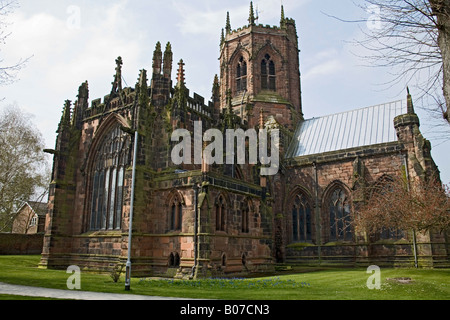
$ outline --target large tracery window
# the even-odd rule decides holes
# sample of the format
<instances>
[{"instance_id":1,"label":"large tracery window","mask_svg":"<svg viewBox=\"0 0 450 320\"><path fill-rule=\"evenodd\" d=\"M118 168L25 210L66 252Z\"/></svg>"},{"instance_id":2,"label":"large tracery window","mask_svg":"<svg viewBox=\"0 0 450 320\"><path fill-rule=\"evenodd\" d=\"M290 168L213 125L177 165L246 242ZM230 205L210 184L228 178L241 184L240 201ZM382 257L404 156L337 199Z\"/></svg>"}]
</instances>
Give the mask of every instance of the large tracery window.
<instances>
[{"instance_id":1,"label":"large tracery window","mask_svg":"<svg viewBox=\"0 0 450 320\"><path fill-rule=\"evenodd\" d=\"M124 181L125 171L126 167L129 163L130 140L127 134L121 131L119 126L115 126L103 139L95 156L92 180L92 196L91 209L90 230L117 230L121 228L122 212L123 207Z\"/></svg>"},{"instance_id":2,"label":"large tracery window","mask_svg":"<svg viewBox=\"0 0 450 320\"><path fill-rule=\"evenodd\" d=\"M266 54L264 58L261 63L261 89L263 90L267 90L276 91L276 72L275 65L269 54Z\"/></svg>"},{"instance_id":3,"label":"large tracery window","mask_svg":"<svg viewBox=\"0 0 450 320\"><path fill-rule=\"evenodd\" d=\"M350 205L347 193L341 188L336 188L333 193L329 201L328 205L330 216L330 241L351 241L353 237L352 235L351 222L351 216Z\"/></svg>"},{"instance_id":4,"label":"large tracery window","mask_svg":"<svg viewBox=\"0 0 450 320\"><path fill-rule=\"evenodd\" d=\"M296 195L295 201L292 208L292 215L293 229L292 227L293 235L293 242L307 242L312 241L312 236L311 213L311 207L305 196L302 194Z\"/></svg>"},{"instance_id":5,"label":"large tracery window","mask_svg":"<svg viewBox=\"0 0 450 320\"><path fill-rule=\"evenodd\" d=\"M247 62L243 59L245 58L241 57L238 63L236 73L236 77L237 93L242 92L246 90L247 88Z\"/></svg>"}]
</instances>

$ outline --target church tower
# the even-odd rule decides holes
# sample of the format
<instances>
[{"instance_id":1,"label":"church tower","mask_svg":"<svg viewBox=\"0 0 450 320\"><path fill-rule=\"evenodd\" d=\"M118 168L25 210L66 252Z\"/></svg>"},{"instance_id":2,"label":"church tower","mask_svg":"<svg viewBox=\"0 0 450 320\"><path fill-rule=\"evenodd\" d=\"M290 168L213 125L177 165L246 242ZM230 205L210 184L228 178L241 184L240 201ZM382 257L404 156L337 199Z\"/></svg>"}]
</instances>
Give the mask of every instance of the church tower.
<instances>
[{"instance_id":1,"label":"church tower","mask_svg":"<svg viewBox=\"0 0 450 320\"><path fill-rule=\"evenodd\" d=\"M243 123L251 128L259 125L261 113L266 121L271 117L288 130L294 130L297 122L303 118L302 109L298 40L295 21L291 19L285 18L283 6L281 10L280 26L265 26L255 23L258 19L251 2L248 22L249 24L236 30L232 30L229 12L227 16L226 27L222 34L221 43L220 66L221 70L220 81L221 110L231 107L235 114L241 117Z\"/></svg>"}]
</instances>

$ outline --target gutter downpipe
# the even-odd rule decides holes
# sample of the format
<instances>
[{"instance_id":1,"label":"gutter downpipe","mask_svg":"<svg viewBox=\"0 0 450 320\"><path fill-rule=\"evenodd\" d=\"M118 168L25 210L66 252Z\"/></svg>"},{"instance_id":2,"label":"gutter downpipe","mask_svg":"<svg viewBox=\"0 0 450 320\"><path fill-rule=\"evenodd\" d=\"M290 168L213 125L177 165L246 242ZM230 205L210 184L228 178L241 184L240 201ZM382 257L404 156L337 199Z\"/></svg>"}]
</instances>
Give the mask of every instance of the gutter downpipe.
<instances>
[{"instance_id":1,"label":"gutter downpipe","mask_svg":"<svg viewBox=\"0 0 450 320\"><path fill-rule=\"evenodd\" d=\"M314 160L313 165L314 172L315 186L315 209L316 229L316 239L318 247L318 251L319 267L321 264L321 252L320 221L319 201L318 194L318 187L319 189L318 182L318 173L317 164Z\"/></svg>"},{"instance_id":2,"label":"gutter downpipe","mask_svg":"<svg viewBox=\"0 0 450 320\"><path fill-rule=\"evenodd\" d=\"M126 266L125 290L128 291L130 290L131 280L131 255L132 233L133 214L134 208L134 198L135 190L136 170L137 152L138 144L138 132L136 129L135 133L134 150L133 162L132 177L132 189L131 193L130 212L129 222L128 249L128 254Z\"/></svg>"}]
</instances>

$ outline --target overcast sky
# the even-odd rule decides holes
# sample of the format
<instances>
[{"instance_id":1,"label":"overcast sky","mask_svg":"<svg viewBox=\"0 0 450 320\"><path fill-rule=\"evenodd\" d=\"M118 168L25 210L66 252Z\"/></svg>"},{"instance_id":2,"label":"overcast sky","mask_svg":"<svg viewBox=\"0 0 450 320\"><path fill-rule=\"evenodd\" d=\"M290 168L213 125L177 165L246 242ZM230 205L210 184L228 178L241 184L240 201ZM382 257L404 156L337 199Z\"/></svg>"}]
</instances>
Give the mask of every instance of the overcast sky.
<instances>
[{"instance_id":1,"label":"overcast sky","mask_svg":"<svg viewBox=\"0 0 450 320\"><path fill-rule=\"evenodd\" d=\"M123 68L124 86L134 87L141 69L151 70L153 53L157 40L164 46L167 42L171 42L174 55L173 79L176 75L176 63L182 58L186 64L186 85L190 90L210 99L214 75L219 73L219 45L221 30L225 25L227 11L230 12L232 28L236 29L247 24L250 1L234 0L157 0L58 0L20 0L20 7L8 16L10 37L0 47L0 60L4 59L3 65L13 64L21 58L31 57L25 68L19 74L18 81L10 85L0 87L0 107L14 104L33 115L33 121L43 134L48 148L54 148L57 127L65 100L76 100L78 88L83 81L89 81L90 99L102 98L110 92L115 69L115 59L120 55L124 63ZM330 15L349 20L368 20L373 14L364 11L355 4L364 2L357 0L255 0L254 5L258 10L260 24L279 25L282 2L287 17L295 19L299 36L304 115L309 118L361 108L398 100L405 99L407 83L399 83L391 87L382 84L390 80L389 70L370 67L357 56L364 54L361 48L353 44L354 40L361 39L363 29L368 27L366 23L347 23L334 19ZM422 134L432 142L434 158L441 171L443 182L450 183L449 139L444 140L432 125L441 120L430 118L429 114L419 109L418 113L422 122Z\"/></svg>"}]
</instances>

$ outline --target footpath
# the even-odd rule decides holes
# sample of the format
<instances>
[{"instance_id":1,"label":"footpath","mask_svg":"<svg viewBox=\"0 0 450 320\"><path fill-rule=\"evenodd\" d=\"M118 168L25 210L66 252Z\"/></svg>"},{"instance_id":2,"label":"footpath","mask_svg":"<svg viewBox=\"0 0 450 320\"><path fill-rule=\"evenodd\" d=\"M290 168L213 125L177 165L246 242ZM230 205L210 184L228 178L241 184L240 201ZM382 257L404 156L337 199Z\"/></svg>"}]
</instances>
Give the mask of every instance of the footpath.
<instances>
[{"instance_id":1,"label":"footpath","mask_svg":"<svg viewBox=\"0 0 450 320\"><path fill-rule=\"evenodd\" d=\"M173 298L127 294L102 293L73 290L65 290L42 288L7 284L3 283L0 283L0 294L14 295L30 297L38 297L62 299L73 300L189 300L191 299Z\"/></svg>"}]
</instances>

